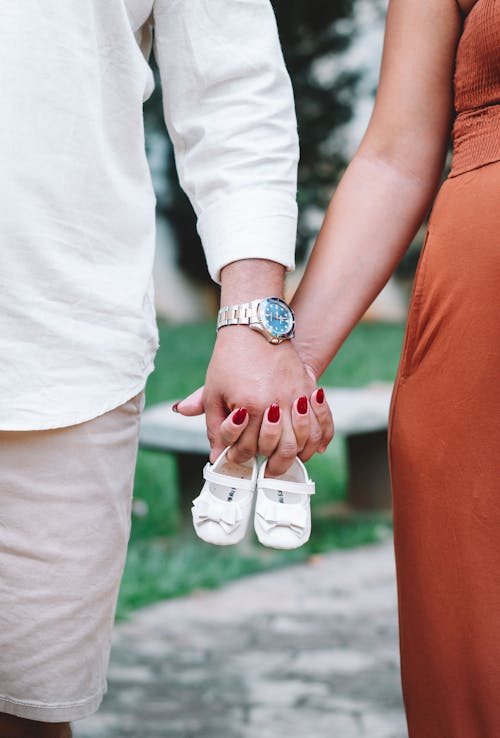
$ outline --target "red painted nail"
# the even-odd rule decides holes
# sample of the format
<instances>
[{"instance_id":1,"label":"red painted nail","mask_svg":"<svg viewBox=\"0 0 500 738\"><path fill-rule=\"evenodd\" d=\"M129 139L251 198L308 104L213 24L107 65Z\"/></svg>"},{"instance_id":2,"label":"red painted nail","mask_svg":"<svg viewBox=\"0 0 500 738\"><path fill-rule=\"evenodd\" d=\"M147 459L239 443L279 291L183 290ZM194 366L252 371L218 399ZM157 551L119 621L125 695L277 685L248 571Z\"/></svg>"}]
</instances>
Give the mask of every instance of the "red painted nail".
<instances>
[{"instance_id":1,"label":"red painted nail","mask_svg":"<svg viewBox=\"0 0 500 738\"><path fill-rule=\"evenodd\" d=\"M308 410L308 401L306 396L302 396L298 399L297 404L297 412L300 414L306 414Z\"/></svg>"},{"instance_id":2,"label":"red painted nail","mask_svg":"<svg viewBox=\"0 0 500 738\"><path fill-rule=\"evenodd\" d=\"M177 413L179 412L178 407L180 401L178 401L174 403L171 409L172 409L173 412Z\"/></svg>"},{"instance_id":3,"label":"red painted nail","mask_svg":"<svg viewBox=\"0 0 500 738\"><path fill-rule=\"evenodd\" d=\"M278 403L272 403L269 408L268 413L268 421L272 423L277 423L280 419L280 407Z\"/></svg>"},{"instance_id":4,"label":"red painted nail","mask_svg":"<svg viewBox=\"0 0 500 738\"><path fill-rule=\"evenodd\" d=\"M243 424L247 416L248 412L246 408L239 408L234 414L232 420L233 424L238 425L238 426Z\"/></svg>"},{"instance_id":5,"label":"red painted nail","mask_svg":"<svg viewBox=\"0 0 500 738\"><path fill-rule=\"evenodd\" d=\"M323 403L325 399L325 394L323 388L319 388L317 391L316 396L316 400L319 404L323 404Z\"/></svg>"}]
</instances>

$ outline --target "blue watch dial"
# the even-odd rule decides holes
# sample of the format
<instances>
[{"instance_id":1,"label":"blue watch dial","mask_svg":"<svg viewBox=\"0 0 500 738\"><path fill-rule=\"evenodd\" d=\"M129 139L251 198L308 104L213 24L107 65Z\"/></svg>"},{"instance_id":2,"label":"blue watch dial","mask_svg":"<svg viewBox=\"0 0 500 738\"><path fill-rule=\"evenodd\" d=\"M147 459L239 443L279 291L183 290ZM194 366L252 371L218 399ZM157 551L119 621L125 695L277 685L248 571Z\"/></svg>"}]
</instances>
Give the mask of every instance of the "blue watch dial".
<instances>
[{"instance_id":1,"label":"blue watch dial","mask_svg":"<svg viewBox=\"0 0 500 738\"><path fill-rule=\"evenodd\" d=\"M259 316L266 330L274 336L278 338L287 336L293 330L294 324L294 319L293 312L285 302L279 298L266 298L260 303L259 310Z\"/></svg>"}]
</instances>

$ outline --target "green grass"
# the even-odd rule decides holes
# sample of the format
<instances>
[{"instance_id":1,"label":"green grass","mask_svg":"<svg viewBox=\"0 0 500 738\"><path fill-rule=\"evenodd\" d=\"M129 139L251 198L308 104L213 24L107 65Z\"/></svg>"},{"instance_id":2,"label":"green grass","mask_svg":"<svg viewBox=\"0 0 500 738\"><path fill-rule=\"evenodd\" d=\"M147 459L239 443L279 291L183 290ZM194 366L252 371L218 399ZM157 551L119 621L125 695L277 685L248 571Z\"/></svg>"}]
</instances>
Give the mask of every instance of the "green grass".
<instances>
[{"instance_id":1,"label":"green grass","mask_svg":"<svg viewBox=\"0 0 500 738\"><path fill-rule=\"evenodd\" d=\"M324 514L330 504L343 501L347 482L343 440L337 437L323 456L317 456L308 463L310 474L316 482L317 493L313 501L314 524L311 538L307 545L295 551L277 551L249 543L238 547L217 547L198 541L192 529L184 530L180 524L175 465L172 456L143 450L139 452L134 488L135 508L128 557L119 597L118 618L124 619L131 610L159 600L177 596L196 590L216 587L225 582L252 573L279 567L292 562L303 561L334 548L346 548L380 540L390 535L390 521L387 515L348 516ZM212 321L206 323L173 327L160 324L160 347L157 354L155 371L149 378L146 390L147 405L186 395L202 383L215 336ZM353 332L321 380L324 385L358 386L375 381L392 381L396 373L403 334L402 326L378 324L361 324Z\"/></svg>"}]
</instances>

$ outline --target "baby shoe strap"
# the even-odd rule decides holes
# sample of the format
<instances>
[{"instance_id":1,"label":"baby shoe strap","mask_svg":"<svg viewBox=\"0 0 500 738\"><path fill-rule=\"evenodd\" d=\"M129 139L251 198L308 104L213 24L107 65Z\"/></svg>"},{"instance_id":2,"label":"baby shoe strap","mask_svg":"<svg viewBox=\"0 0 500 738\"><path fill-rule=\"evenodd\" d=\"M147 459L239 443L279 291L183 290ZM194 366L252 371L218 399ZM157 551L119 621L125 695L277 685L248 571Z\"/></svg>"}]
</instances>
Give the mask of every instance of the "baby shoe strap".
<instances>
[{"instance_id":1,"label":"baby shoe strap","mask_svg":"<svg viewBox=\"0 0 500 738\"><path fill-rule=\"evenodd\" d=\"M209 482L227 487L234 487L240 490L251 491L255 489L255 480L229 476L213 471L213 467L209 462L204 466L203 475L204 479Z\"/></svg>"},{"instance_id":2,"label":"baby shoe strap","mask_svg":"<svg viewBox=\"0 0 500 738\"><path fill-rule=\"evenodd\" d=\"M270 478L261 478L258 483L259 488L276 490L293 493L313 495L315 492L315 483L310 480L304 483L281 480Z\"/></svg>"},{"instance_id":3,"label":"baby shoe strap","mask_svg":"<svg viewBox=\"0 0 500 738\"><path fill-rule=\"evenodd\" d=\"M218 500L209 495L202 494L193 501L193 518L196 518L198 523L202 524L207 521L212 521L218 523L227 534L239 526L243 518L243 513L239 504L235 501L230 502Z\"/></svg>"}]
</instances>

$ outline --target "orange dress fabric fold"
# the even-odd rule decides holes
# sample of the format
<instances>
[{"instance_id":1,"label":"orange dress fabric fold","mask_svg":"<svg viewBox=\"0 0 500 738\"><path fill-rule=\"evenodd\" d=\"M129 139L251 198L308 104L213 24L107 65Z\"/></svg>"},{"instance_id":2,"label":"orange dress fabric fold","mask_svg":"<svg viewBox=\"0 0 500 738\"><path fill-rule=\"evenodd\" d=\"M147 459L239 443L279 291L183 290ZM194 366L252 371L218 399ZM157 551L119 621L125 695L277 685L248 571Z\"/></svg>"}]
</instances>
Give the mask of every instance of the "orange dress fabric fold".
<instances>
[{"instance_id":1,"label":"orange dress fabric fold","mask_svg":"<svg viewBox=\"0 0 500 738\"><path fill-rule=\"evenodd\" d=\"M500 0L478 0L464 23L456 58L454 148L451 172L436 198L415 280L403 350L391 408L389 443L392 484L403 692L410 738L498 738L500 734Z\"/></svg>"}]
</instances>

